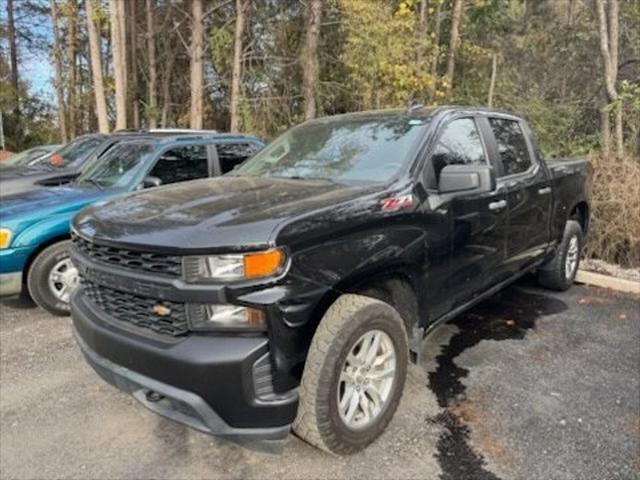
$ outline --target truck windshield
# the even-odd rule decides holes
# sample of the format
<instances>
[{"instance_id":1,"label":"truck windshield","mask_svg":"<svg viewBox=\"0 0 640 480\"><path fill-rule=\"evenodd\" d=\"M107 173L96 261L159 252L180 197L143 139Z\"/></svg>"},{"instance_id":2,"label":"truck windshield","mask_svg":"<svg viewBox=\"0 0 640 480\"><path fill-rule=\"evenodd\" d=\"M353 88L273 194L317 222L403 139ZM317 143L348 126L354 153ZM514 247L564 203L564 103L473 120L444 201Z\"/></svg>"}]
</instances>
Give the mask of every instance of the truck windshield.
<instances>
[{"instance_id":1,"label":"truck windshield","mask_svg":"<svg viewBox=\"0 0 640 480\"><path fill-rule=\"evenodd\" d=\"M270 145L232 172L232 175L245 176L262 176L310 179L326 179L339 182L355 183L385 182L392 178L407 160L408 153L425 131L426 119L394 116L386 118L353 118L325 121L313 121L290 130L275 140Z\"/></svg>"},{"instance_id":2,"label":"truck windshield","mask_svg":"<svg viewBox=\"0 0 640 480\"><path fill-rule=\"evenodd\" d=\"M100 145L104 141L103 137L80 137L67 144L50 157L49 158L49 164L55 167L62 168L72 168L79 167L92 151Z\"/></svg>"},{"instance_id":3,"label":"truck windshield","mask_svg":"<svg viewBox=\"0 0 640 480\"><path fill-rule=\"evenodd\" d=\"M130 187L144 167L146 158L153 152L154 146L149 143L122 143L124 144L115 145L96 161L91 164L89 168L78 177L77 183L91 184L103 188L121 188Z\"/></svg>"}]
</instances>

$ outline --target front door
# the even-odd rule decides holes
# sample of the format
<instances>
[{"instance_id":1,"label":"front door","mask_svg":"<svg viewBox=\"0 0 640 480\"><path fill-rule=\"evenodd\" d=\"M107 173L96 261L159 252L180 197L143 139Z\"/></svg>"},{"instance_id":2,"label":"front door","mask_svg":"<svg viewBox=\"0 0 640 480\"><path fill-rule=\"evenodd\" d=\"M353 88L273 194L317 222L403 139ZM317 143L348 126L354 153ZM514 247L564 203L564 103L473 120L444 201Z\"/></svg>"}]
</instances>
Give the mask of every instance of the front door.
<instances>
[{"instance_id":1,"label":"front door","mask_svg":"<svg viewBox=\"0 0 640 480\"><path fill-rule=\"evenodd\" d=\"M430 320L434 320L451 310L464 304L498 281L501 275L506 251L507 204L505 192L496 190L491 192L444 194L433 192L429 195L428 206L425 211L429 224L426 230L439 233L439 239L427 239L429 264L425 270L428 276L426 283L431 307ZM489 158L476 120L470 117L456 118L445 125L436 144L428 165L437 182L444 166L454 164L489 164Z\"/></svg>"}]
</instances>

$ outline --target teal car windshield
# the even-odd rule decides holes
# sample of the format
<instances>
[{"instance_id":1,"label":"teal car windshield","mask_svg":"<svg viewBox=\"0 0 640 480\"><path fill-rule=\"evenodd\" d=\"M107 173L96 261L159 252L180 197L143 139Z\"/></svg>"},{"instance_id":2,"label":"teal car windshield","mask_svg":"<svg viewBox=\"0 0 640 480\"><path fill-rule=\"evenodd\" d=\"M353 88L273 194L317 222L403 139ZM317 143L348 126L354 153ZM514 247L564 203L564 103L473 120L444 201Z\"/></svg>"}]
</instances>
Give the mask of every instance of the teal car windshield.
<instances>
[{"instance_id":1,"label":"teal car windshield","mask_svg":"<svg viewBox=\"0 0 640 480\"><path fill-rule=\"evenodd\" d=\"M93 162L78 178L77 183L87 183L95 185L101 188L124 188L131 187L134 181L136 181L141 171L144 167L146 158L154 152L154 145L147 143L123 143L114 146L100 157L99 161Z\"/></svg>"},{"instance_id":2,"label":"teal car windshield","mask_svg":"<svg viewBox=\"0 0 640 480\"><path fill-rule=\"evenodd\" d=\"M266 148L232 172L232 175L245 176L265 176L310 179L326 179L339 182L385 182L392 178L406 162L408 154L419 139L424 133L427 120L415 118L391 116L387 118L361 118L355 117L329 121L313 121L290 130L275 140Z\"/></svg>"}]
</instances>

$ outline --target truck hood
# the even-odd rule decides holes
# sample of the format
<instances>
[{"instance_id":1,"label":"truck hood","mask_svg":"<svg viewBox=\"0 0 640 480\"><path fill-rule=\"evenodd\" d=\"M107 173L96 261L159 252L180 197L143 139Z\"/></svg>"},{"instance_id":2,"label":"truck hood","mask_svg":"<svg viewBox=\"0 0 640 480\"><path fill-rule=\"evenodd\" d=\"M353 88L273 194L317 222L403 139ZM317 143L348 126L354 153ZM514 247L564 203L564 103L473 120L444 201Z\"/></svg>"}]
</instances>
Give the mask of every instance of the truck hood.
<instances>
[{"instance_id":1,"label":"truck hood","mask_svg":"<svg viewBox=\"0 0 640 480\"><path fill-rule=\"evenodd\" d=\"M4 223L14 220L23 220L28 219L34 221L41 218L66 212L78 210L89 203L120 192L114 191L100 190L91 186L72 185L39 189L4 197L0 204L0 219Z\"/></svg>"},{"instance_id":2,"label":"truck hood","mask_svg":"<svg viewBox=\"0 0 640 480\"><path fill-rule=\"evenodd\" d=\"M273 244L273 235L277 227L285 222L358 197L365 193L373 187L349 186L322 180L308 180L227 176L177 184L128 195L125 199L120 198L92 205L82 210L74 219L74 228L83 236L122 245L140 246L147 249L179 251L184 250L194 253L199 250L208 252L238 250L264 247Z\"/></svg>"}]
</instances>

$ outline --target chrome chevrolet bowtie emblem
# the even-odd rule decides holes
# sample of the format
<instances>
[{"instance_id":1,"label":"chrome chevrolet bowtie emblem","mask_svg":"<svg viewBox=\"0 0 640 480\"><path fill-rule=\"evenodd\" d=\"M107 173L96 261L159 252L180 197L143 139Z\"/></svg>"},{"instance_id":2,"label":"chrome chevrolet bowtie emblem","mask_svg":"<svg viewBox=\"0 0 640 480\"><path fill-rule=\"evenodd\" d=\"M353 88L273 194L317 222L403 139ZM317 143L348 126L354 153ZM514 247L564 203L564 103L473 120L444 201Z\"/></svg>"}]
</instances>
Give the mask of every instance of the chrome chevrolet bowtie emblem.
<instances>
[{"instance_id":1,"label":"chrome chevrolet bowtie emblem","mask_svg":"<svg viewBox=\"0 0 640 480\"><path fill-rule=\"evenodd\" d=\"M161 304L156 304L158 305L153 306L153 313L157 315L163 317L170 315L171 311L171 309L170 308L166 306Z\"/></svg>"}]
</instances>

